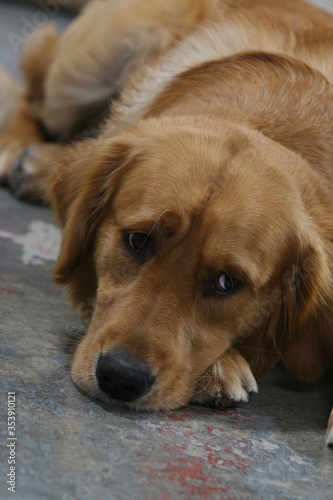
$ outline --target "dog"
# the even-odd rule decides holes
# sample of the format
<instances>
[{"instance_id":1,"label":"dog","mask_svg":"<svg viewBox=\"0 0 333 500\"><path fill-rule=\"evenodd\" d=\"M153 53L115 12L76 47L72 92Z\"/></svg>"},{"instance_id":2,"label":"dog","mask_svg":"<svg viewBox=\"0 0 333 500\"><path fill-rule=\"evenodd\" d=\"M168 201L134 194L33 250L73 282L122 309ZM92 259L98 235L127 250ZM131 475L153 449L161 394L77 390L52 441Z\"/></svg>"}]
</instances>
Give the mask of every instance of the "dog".
<instances>
[{"instance_id":1,"label":"dog","mask_svg":"<svg viewBox=\"0 0 333 500\"><path fill-rule=\"evenodd\" d=\"M18 197L49 200L63 232L61 250L53 272L53 280L67 287L72 303L89 320L89 326L72 359L73 382L90 397L123 405L134 410L173 409L192 402L224 406L233 401L247 401L250 393L258 391L256 381L279 362L301 380L316 381L333 360L333 17L300 0L122 0L93 0L62 36L51 26L36 33L24 48L21 65L26 82L0 138L0 177ZM333 413L328 424L327 445L333 445Z\"/></svg>"}]
</instances>

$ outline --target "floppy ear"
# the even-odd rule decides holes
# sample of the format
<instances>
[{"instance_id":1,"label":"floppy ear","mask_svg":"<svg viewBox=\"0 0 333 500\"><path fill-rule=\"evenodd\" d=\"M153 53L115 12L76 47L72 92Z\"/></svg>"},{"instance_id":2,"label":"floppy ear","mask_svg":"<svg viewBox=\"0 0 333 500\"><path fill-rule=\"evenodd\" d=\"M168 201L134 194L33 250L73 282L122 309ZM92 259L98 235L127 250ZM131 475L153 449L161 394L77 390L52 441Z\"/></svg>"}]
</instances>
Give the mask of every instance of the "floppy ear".
<instances>
[{"instance_id":1,"label":"floppy ear","mask_svg":"<svg viewBox=\"0 0 333 500\"><path fill-rule=\"evenodd\" d=\"M319 377L332 358L333 350L333 272L332 268L333 254L332 242L324 244L317 236L311 240L301 243L296 250L295 258L290 266L282 275L280 284L281 288L280 303L275 316L271 318L270 335L274 335L273 341L286 368L300 379L309 381L313 381Z\"/></svg>"},{"instance_id":2,"label":"floppy ear","mask_svg":"<svg viewBox=\"0 0 333 500\"><path fill-rule=\"evenodd\" d=\"M277 270L276 277L272 281L272 288L270 294L262 304L258 303L260 311L260 316L255 318L254 327L250 326L249 333L244 340L240 339L239 349L248 362L255 377L259 378L265 374L281 359L285 367L301 380L313 381L319 377L333 356L333 271L332 267L333 259L333 245L330 241L325 243L317 235L309 233L302 237L294 233L290 235L289 244L285 256L281 255L282 269Z\"/></svg>"},{"instance_id":3,"label":"floppy ear","mask_svg":"<svg viewBox=\"0 0 333 500\"><path fill-rule=\"evenodd\" d=\"M90 306L95 294L97 284L92 255L94 247L94 235L104 215L110 210L113 196L117 189L122 173L129 164L128 158L131 145L127 139L118 138L113 140L105 141L86 141L69 149L63 158L56 163L53 170L53 181L49 196L56 216L63 229L63 236L59 255L52 274L52 278L55 282L69 285L73 306L80 305Z\"/></svg>"}]
</instances>

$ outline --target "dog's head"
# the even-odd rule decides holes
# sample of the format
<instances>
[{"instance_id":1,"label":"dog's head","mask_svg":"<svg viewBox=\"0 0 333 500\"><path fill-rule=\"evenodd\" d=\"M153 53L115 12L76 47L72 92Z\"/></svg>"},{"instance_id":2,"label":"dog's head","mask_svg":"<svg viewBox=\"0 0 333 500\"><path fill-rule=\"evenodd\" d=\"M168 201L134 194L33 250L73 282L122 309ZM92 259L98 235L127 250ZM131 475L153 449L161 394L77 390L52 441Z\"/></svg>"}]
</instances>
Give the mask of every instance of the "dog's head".
<instances>
[{"instance_id":1,"label":"dog's head","mask_svg":"<svg viewBox=\"0 0 333 500\"><path fill-rule=\"evenodd\" d=\"M80 304L92 313L89 329L75 353L72 368L73 382L90 395L126 402L130 407L154 409L174 408L192 401L200 376L230 347L239 342L258 373L267 370L281 355L281 346L285 339L313 319L331 291L331 273L322 239L304 208L304 193L311 193L313 187L303 174L309 166L297 155L258 133L241 126L197 118L190 121L149 120L135 127L119 138L98 140L68 154L54 174L53 205L64 230L62 246L54 272L54 280L67 285L75 305ZM300 172L302 189L294 182L295 170Z\"/></svg>"}]
</instances>

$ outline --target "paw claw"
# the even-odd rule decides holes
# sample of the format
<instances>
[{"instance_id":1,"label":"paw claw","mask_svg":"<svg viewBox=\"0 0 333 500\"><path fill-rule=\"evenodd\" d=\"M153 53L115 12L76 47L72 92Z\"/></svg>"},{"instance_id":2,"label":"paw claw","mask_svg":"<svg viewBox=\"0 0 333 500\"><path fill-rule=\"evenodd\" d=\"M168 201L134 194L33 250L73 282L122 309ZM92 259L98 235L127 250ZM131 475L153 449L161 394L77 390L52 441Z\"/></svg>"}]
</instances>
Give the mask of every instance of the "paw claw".
<instances>
[{"instance_id":1,"label":"paw claw","mask_svg":"<svg viewBox=\"0 0 333 500\"><path fill-rule=\"evenodd\" d=\"M256 381L249 367L248 369L247 378L246 389L249 394L258 393L258 386Z\"/></svg>"},{"instance_id":2,"label":"paw claw","mask_svg":"<svg viewBox=\"0 0 333 500\"><path fill-rule=\"evenodd\" d=\"M236 404L236 402L234 400L230 399L224 399L220 398L222 399L214 399L213 401L213 405L216 409L220 409L222 410L234 407Z\"/></svg>"}]
</instances>

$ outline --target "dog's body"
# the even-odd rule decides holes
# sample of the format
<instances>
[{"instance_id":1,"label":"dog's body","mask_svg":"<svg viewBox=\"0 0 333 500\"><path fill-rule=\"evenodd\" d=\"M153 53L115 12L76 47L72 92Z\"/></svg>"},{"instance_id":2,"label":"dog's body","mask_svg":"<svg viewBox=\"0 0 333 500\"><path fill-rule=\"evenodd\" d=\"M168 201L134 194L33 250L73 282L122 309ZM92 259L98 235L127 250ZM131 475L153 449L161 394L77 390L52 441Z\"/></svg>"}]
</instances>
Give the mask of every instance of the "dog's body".
<instances>
[{"instance_id":1,"label":"dog's body","mask_svg":"<svg viewBox=\"0 0 333 500\"><path fill-rule=\"evenodd\" d=\"M61 250L54 272L55 281L68 285L72 300L91 318L89 329L73 358L72 376L77 385L91 395L126 402L131 408L152 409L174 408L190 401L246 400L248 392L257 390L255 379L267 372L279 360L300 379L315 381L333 359L333 18L300 1L277 0L151 0L101 1L94 1L61 38L49 28L37 34L26 48L22 63L28 86L2 136L0 173L19 195L36 195L36 189L47 191L64 232ZM77 133L105 119L99 136L65 148L64 142ZM59 143L44 144L38 121ZM48 157L56 155L50 182ZM332 416L327 443L333 443Z\"/></svg>"}]
</instances>

